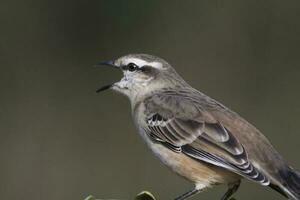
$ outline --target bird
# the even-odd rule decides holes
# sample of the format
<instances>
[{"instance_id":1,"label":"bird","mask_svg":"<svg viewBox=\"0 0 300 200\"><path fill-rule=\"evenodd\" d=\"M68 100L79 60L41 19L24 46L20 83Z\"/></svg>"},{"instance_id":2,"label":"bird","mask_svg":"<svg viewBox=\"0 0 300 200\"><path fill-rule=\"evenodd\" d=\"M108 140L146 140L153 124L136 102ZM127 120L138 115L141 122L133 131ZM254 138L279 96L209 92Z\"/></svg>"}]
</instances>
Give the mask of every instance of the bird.
<instances>
[{"instance_id":1,"label":"bird","mask_svg":"<svg viewBox=\"0 0 300 200\"><path fill-rule=\"evenodd\" d=\"M120 81L106 85L98 89L97 93L110 89L127 96L130 102L133 121L140 135L146 144L159 159L174 172L194 183L194 187L190 190L175 198L175 200L185 200L213 186L223 184L227 185L227 190L220 200L229 200L238 189L243 179L249 180L261 185L270 187L285 197L300 200L300 173L293 169L275 149L265 136L253 125L248 122L238 114L217 101L194 88L185 81L168 62L161 58L146 54L129 54L113 60L97 62L97 66L102 65L119 69L124 73Z\"/></svg>"}]
</instances>

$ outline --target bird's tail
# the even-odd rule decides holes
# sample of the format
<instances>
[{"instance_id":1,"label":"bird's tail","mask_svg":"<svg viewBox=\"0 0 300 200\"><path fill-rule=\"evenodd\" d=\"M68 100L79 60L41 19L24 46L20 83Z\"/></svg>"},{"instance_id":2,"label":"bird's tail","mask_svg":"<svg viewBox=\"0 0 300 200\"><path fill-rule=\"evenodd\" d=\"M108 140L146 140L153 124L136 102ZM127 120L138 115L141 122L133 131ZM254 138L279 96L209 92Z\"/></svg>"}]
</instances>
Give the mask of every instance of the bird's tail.
<instances>
[{"instance_id":1,"label":"bird's tail","mask_svg":"<svg viewBox=\"0 0 300 200\"><path fill-rule=\"evenodd\" d=\"M294 199L296 200L300 200L300 173L290 168L289 170L285 171L282 175L282 176L285 180L281 187L285 192L286 193Z\"/></svg>"}]
</instances>

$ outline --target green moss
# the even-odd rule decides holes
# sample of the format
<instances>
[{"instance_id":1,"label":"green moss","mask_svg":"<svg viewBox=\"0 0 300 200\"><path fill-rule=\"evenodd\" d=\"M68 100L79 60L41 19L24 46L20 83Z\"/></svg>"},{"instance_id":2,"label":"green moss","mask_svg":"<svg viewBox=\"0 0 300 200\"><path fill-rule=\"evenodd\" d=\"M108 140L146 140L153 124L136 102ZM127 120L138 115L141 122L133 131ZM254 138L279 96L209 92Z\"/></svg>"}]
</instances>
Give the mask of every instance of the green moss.
<instances>
[{"instance_id":1,"label":"green moss","mask_svg":"<svg viewBox=\"0 0 300 200\"><path fill-rule=\"evenodd\" d=\"M138 194L135 198L135 200L156 200L154 196L150 192L146 191L142 191L142 192Z\"/></svg>"},{"instance_id":2,"label":"green moss","mask_svg":"<svg viewBox=\"0 0 300 200\"><path fill-rule=\"evenodd\" d=\"M150 192L146 191L143 191L137 195L134 199L135 200L156 200L154 196ZM88 196L83 200L99 200L101 199L96 199L94 196L90 195Z\"/></svg>"}]
</instances>

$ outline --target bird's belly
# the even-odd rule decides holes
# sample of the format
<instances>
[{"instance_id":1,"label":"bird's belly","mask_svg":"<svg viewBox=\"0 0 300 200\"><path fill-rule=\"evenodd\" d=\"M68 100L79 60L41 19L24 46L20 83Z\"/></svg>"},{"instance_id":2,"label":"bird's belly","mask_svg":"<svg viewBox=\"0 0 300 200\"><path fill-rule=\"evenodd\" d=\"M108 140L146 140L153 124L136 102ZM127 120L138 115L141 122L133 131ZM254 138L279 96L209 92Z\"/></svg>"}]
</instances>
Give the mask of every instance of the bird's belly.
<instances>
[{"instance_id":1,"label":"bird's belly","mask_svg":"<svg viewBox=\"0 0 300 200\"><path fill-rule=\"evenodd\" d=\"M240 178L239 176L222 168L206 163L202 161L193 159L182 153L178 153L173 151L158 143L155 143L148 138L148 136L144 135L144 140L145 138L147 144L157 157L167 166L171 168L171 170L178 174L195 183L196 187L203 188L213 185L217 184L234 182Z\"/></svg>"}]
</instances>

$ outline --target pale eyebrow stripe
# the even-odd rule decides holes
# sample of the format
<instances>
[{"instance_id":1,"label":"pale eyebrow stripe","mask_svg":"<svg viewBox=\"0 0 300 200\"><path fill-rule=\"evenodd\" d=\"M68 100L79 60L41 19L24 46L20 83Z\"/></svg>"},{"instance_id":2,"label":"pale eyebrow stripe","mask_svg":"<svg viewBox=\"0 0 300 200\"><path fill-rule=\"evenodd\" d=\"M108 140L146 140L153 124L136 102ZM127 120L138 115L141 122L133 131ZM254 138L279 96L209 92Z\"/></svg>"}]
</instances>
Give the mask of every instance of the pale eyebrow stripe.
<instances>
[{"instance_id":1,"label":"pale eyebrow stripe","mask_svg":"<svg viewBox=\"0 0 300 200\"><path fill-rule=\"evenodd\" d=\"M126 59L124 64L126 65L130 63L133 63L140 67L144 66L146 65L151 66L155 68L160 69L162 68L162 64L158 62L148 62L144 60L136 58L128 58L127 61Z\"/></svg>"}]
</instances>

